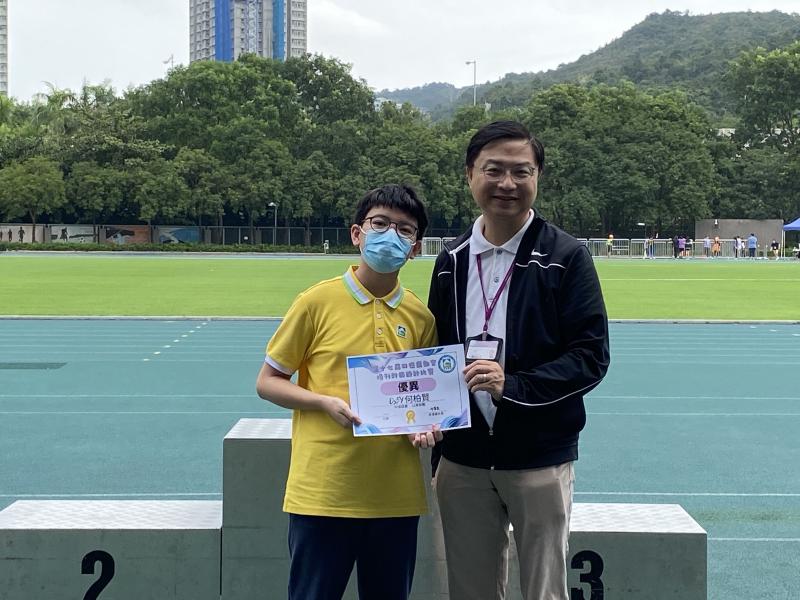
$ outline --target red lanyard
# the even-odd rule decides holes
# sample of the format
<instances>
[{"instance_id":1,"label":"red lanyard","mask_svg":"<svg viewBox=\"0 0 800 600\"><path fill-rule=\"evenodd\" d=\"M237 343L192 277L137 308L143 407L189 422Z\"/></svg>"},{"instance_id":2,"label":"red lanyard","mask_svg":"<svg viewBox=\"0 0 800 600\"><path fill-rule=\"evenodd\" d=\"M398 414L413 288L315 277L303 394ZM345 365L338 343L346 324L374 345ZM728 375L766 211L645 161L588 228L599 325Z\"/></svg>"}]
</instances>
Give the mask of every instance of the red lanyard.
<instances>
[{"instance_id":1,"label":"red lanyard","mask_svg":"<svg viewBox=\"0 0 800 600\"><path fill-rule=\"evenodd\" d=\"M513 261L497 291L491 304L488 303L483 282L482 263L481 255L477 253L476 260L484 305L485 319L483 330L484 336L488 331L488 327L489 321L507 283L512 273L514 266Z\"/></svg>"}]
</instances>

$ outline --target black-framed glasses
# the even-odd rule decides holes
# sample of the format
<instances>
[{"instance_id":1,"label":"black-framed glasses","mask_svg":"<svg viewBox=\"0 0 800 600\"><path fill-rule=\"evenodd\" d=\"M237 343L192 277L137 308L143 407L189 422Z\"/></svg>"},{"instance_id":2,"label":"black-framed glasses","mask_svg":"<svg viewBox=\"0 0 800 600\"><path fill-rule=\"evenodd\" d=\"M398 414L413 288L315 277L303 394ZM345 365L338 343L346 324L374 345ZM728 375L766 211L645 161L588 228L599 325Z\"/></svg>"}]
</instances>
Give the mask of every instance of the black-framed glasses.
<instances>
[{"instance_id":1,"label":"black-framed glasses","mask_svg":"<svg viewBox=\"0 0 800 600\"><path fill-rule=\"evenodd\" d=\"M508 172L514 182L518 184L524 184L529 182L536 172L536 167L524 165L516 166L508 168L493 164L489 164L480 169L487 181L498 183L502 181Z\"/></svg>"},{"instance_id":2,"label":"black-framed glasses","mask_svg":"<svg viewBox=\"0 0 800 600\"><path fill-rule=\"evenodd\" d=\"M371 230L378 233L382 233L388 230L393 224L398 235L412 242L416 240L418 228L410 223L404 222L397 222L391 221L387 216L380 215L364 218L364 223L368 223Z\"/></svg>"}]
</instances>

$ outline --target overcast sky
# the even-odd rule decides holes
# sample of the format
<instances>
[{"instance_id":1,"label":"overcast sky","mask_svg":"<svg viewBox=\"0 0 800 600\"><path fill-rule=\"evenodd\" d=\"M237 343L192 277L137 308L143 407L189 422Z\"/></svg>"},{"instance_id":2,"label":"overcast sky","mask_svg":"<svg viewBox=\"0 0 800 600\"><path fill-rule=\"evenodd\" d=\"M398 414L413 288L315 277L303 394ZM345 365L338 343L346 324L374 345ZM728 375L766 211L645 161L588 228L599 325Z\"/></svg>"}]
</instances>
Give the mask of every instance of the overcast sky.
<instances>
[{"instance_id":1,"label":"overcast sky","mask_svg":"<svg viewBox=\"0 0 800 600\"><path fill-rule=\"evenodd\" d=\"M353 65L353 73L377 89L410 87L440 80L460 86L472 84L472 68L464 61L477 59L477 82L496 80L506 73L546 70L574 60L603 46L652 13L668 9L700 14L748 10L800 12L800 0L677 0L673 3L654 0L506 0L496 3L480 0L309 0L309 51L335 57ZM95 84L108 79L118 91L165 76L167 67L163 62L173 55L175 64L188 64L189 0L9 0L9 94L26 101L36 93L46 91L45 81L59 87L78 89L84 80Z\"/></svg>"}]
</instances>

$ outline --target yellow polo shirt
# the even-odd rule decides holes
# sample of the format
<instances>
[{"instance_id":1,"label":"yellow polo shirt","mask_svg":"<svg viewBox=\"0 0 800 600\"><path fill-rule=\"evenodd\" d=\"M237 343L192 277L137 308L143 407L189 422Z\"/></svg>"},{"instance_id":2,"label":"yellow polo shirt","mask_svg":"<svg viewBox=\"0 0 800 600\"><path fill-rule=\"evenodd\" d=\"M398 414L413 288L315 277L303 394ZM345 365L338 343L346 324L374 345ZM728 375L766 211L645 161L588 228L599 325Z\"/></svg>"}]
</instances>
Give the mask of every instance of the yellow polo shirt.
<instances>
[{"instance_id":1,"label":"yellow polo shirt","mask_svg":"<svg viewBox=\"0 0 800 600\"><path fill-rule=\"evenodd\" d=\"M268 345L266 362L287 375L298 372L298 385L314 392L337 397L349 402L346 357L350 356L407 350L437 345L433 315L416 296L399 285L383 299L372 296L354 275L355 267L350 267L343 276L321 282L304 291L297 297ZM421 515L427 510L419 453L404 435L355 438L351 428L343 428L322 411L294 410L292 421L292 452L283 511L305 515L347 517L388 517Z\"/></svg>"}]
</instances>

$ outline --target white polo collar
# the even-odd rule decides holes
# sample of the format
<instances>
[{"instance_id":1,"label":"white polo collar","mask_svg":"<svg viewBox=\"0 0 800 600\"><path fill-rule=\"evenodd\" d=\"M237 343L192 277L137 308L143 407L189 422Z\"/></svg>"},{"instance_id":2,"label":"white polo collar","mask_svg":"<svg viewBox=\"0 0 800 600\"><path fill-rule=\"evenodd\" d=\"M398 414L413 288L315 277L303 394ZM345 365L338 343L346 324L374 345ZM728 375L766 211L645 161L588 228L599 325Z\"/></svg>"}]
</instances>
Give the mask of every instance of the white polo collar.
<instances>
[{"instance_id":1,"label":"white polo collar","mask_svg":"<svg viewBox=\"0 0 800 600\"><path fill-rule=\"evenodd\" d=\"M470 254L475 255L499 248L516 256L521 241L532 222L534 217L534 211L531 209L525 223L516 234L501 246L496 246L491 243L484 237L483 230L483 223L484 219L483 215L479 216L474 223L470 239Z\"/></svg>"}]
</instances>

